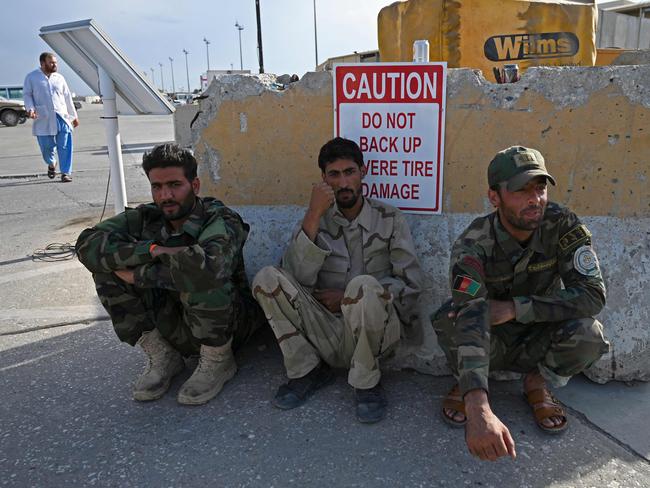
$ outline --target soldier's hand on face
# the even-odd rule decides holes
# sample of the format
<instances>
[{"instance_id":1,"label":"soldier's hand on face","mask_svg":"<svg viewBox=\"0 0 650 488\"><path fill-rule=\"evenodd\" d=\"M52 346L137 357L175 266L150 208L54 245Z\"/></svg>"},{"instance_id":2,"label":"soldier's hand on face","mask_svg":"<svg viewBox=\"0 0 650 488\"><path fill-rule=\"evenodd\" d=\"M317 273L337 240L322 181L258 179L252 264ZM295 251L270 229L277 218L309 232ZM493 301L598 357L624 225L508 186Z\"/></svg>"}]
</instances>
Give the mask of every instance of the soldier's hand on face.
<instances>
[{"instance_id":1,"label":"soldier's hand on face","mask_svg":"<svg viewBox=\"0 0 650 488\"><path fill-rule=\"evenodd\" d=\"M320 217L335 203L335 195L333 190L326 182L321 182L313 185L311 197L309 205L309 211L312 212Z\"/></svg>"},{"instance_id":2,"label":"soldier's hand on face","mask_svg":"<svg viewBox=\"0 0 650 488\"><path fill-rule=\"evenodd\" d=\"M320 302L324 306L332 313L337 313L341 311L341 304L344 294L344 290L332 289L321 289L319 290L315 290L312 294L316 300Z\"/></svg>"},{"instance_id":3,"label":"soldier's hand on face","mask_svg":"<svg viewBox=\"0 0 650 488\"><path fill-rule=\"evenodd\" d=\"M471 454L482 460L495 461L499 458L508 455L514 460L516 457L515 444L508 429L491 410L487 401L487 393L483 390L471 390L465 396L467 416L467 422L465 426L465 436L467 447Z\"/></svg>"},{"instance_id":4,"label":"soldier's hand on face","mask_svg":"<svg viewBox=\"0 0 650 488\"><path fill-rule=\"evenodd\" d=\"M318 232L319 223L320 219L325 213L335 202L335 197L333 189L326 182L321 182L313 185L309 206L304 218L302 228L310 240L314 241Z\"/></svg>"},{"instance_id":5,"label":"soldier's hand on face","mask_svg":"<svg viewBox=\"0 0 650 488\"><path fill-rule=\"evenodd\" d=\"M125 282L129 284L134 284L135 280L134 279L134 272L131 270L117 270L113 272L118 278Z\"/></svg>"}]
</instances>

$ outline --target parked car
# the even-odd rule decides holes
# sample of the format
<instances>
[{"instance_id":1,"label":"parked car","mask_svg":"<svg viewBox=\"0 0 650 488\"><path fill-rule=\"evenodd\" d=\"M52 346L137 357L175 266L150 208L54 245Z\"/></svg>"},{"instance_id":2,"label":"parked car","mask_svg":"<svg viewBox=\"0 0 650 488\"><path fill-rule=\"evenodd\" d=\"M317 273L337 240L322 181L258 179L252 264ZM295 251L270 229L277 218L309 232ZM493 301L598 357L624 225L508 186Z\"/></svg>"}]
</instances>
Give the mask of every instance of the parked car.
<instances>
[{"instance_id":1,"label":"parked car","mask_svg":"<svg viewBox=\"0 0 650 488\"><path fill-rule=\"evenodd\" d=\"M20 123L24 123L27 118L24 102L21 100L10 100L0 96L0 122L7 126L14 126Z\"/></svg>"}]
</instances>

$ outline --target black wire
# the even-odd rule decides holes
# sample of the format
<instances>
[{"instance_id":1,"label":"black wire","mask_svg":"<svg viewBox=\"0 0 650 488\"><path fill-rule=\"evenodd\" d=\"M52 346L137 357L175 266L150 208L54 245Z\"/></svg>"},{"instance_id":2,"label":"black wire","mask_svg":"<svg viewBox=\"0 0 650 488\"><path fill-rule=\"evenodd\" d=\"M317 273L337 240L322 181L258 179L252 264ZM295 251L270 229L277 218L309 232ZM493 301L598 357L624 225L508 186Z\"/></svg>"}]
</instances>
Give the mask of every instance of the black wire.
<instances>
[{"instance_id":1,"label":"black wire","mask_svg":"<svg viewBox=\"0 0 650 488\"><path fill-rule=\"evenodd\" d=\"M109 194L109 188L111 176L111 172L110 165L109 166L109 170L108 175L107 184L105 192L105 198L104 200L102 212L99 221L101 223L103 219L106 210L108 194Z\"/></svg>"},{"instance_id":2,"label":"black wire","mask_svg":"<svg viewBox=\"0 0 650 488\"><path fill-rule=\"evenodd\" d=\"M57 262L64 261L72 259L76 255L75 246L69 243L52 243L47 245L44 249L38 249L33 252L32 257L32 261Z\"/></svg>"}]
</instances>

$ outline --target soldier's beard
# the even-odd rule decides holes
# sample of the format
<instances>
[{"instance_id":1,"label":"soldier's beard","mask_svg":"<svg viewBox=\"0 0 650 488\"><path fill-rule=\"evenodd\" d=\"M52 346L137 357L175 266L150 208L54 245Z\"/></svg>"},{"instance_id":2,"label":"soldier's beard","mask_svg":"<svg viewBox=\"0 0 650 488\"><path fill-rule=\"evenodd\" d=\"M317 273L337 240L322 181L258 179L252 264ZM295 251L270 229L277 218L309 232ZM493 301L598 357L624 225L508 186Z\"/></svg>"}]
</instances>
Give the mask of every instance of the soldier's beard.
<instances>
[{"instance_id":1,"label":"soldier's beard","mask_svg":"<svg viewBox=\"0 0 650 488\"><path fill-rule=\"evenodd\" d=\"M357 203L359 196L359 192L355 192L354 190L350 189L339 189L336 194L336 201L339 208L344 209L352 208ZM342 200L338 197L342 194L353 194L348 200Z\"/></svg>"},{"instance_id":2,"label":"soldier's beard","mask_svg":"<svg viewBox=\"0 0 650 488\"><path fill-rule=\"evenodd\" d=\"M194 207L196 200L196 196L193 191L186 199L180 202L177 202L173 200L167 200L162 202L158 205L161 210L163 214L163 218L167 221L175 221L180 220L188 216L192 211ZM172 213L166 213L164 206L170 204L174 204L178 205L177 209Z\"/></svg>"},{"instance_id":3,"label":"soldier's beard","mask_svg":"<svg viewBox=\"0 0 650 488\"><path fill-rule=\"evenodd\" d=\"M517 214L513 210L506 208L501 208L503 216L511 226L518 230L529 231L536 230L541 224L545 211L546 205L542 205L540 206L530 206L523 210ZM537 211L536 217L526 217L526 212L532 212Z\"/></svg>"}]
</instances>

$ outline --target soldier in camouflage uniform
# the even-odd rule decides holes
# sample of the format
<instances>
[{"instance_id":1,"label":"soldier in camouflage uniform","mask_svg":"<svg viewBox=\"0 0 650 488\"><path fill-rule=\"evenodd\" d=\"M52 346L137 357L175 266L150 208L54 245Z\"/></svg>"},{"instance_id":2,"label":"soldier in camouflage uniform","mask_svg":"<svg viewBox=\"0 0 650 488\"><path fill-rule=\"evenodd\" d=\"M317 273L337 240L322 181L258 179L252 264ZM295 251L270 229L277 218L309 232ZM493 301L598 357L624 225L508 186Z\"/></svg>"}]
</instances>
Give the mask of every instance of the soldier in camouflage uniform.
<instances>
[{"instance_id":1,"label":"soldier in camouflage uniform","mask_svg":"<svg viewBox=\"0 0 650 488\"><path fill-rule=\"evenodd\" d=\"M497 210L488 216L476 219L453 244L450 268L452 298L432 316L439 343L458 382L443 403L443 418L453 425L466 425L466 440L470 451L479 458L492 460L507 454L515 456L514 442L508 430L491 411L488 401L488 373L492 370L506 370L525 373L524 390L539 427L550 434L566 429L567 418L563 408L547 389L546 382L556 387L565 385L572 376L584 370L609 350L601 325L594 317L605 305L605 288L597 257L591 245L591 233L569 209L547 201L547 182L556 183L546 169L543 157L537 150L514 146L499 152L488 167L489 199Z\"/></svg>"},{"instance_id":2,"label":"soldier in camouflage uniform","mask_svg":"<svg viewBox=\"0 0 650 488\"><path fill-rule=\"evenodd\" d=\"M381 420L385 414L386 400L380 382L380 360L392 352L402 336L413 336L421 332L416 305L422 286L422 275L408 226L399 209L361 196L361 182L365 172L362 153L354 141L337 138L322 146L318 160L323 182L314 185L308 209L302 222L297 225L283 259L281 268L267 267L259 272L253 281L253 293L265 312L281 348L289 381L278 389L274 402L277 407L287 409L299 406L316 390L334 380L330 367L348 369L348 382L355 390L357 419L369 424Z\"/></svg>"},{"instance_id":3,"label":"soldier in camouflage uniform","mask_svg":"<svg viewBox=\"0 0 650 488\"><path fill-rule=\"evenodd\" d=\"M236 213L214 198L198 198L200 182L197 176L197 163L192 154L173 144L163 144L145 154L142 166L150 182L154 202L124 212L83 231L77 241L76 248L80 261L92 272L99 298L109 313L119 340L142 347L149 360L146 370L136 381L133 390L133 398L140 401L159 399L168 389L173 377L184 369L183 356L200 355L198 367L178 392L178 402L190 405L203 404L213 398L237 371L231 346L243 343L251 333L259 308L252 297L245 272L242 250L249 228Z\"/></svg>"}]
</instances>

